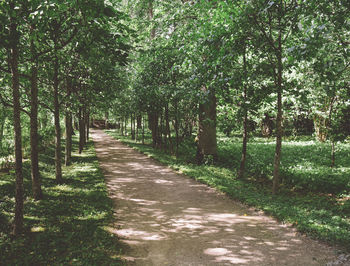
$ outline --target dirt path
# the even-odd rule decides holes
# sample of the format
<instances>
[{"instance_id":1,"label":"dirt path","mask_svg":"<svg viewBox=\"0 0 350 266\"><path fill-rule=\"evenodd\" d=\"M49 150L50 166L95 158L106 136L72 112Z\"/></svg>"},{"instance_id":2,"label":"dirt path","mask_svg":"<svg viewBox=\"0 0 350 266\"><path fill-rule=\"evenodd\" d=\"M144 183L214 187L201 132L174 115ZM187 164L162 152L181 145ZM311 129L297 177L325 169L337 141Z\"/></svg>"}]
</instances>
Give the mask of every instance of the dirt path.
<instances>
[{"instance_id":1,"label":"dirt path","mask_svg":"<svg viewBox=\"0 0 350 266\"><path fill-rule=\"evenodd\" d=\"M258 214L212 189L189 178L175 173L170 169L139 153L115 140L101 131L95 130L92 134L100 164L103 170L111 198L115 201L116 223L109 230L118 235L124 244L122 252L130 265L291 265L324 265L328 262L336 259L334 251L330 248L307 238L297 235L294 230L278 223L266 216Z\"/></svg>"}]
</instances>

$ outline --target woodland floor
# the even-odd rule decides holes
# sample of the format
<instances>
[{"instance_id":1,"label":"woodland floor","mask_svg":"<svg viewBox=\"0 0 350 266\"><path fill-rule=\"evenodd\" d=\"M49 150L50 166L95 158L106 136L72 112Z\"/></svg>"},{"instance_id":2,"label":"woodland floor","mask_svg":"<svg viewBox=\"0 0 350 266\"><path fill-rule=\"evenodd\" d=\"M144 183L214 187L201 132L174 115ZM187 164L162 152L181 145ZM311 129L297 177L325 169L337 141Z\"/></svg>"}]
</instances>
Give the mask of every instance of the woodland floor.
<instances>
[{"instance_id":1,"label":"woodland floor","mask_svg":"<svg viewBox=\"0 0 350 266\"><path fill-rule=\"evenodd\" d=\"M110 232L118 235L122 244L122 255L128 265L327 265L334 265L337 260L336 250L326 245L298 234L293 228L279 223L264 214L256 212L209 187L174 171L150 158L126 146L100 130L93 130L92 135L100 165L104 174L109 192L109 196L113 199L115 208L115 222L109 228Z\"/></svg>"}]
</instances>

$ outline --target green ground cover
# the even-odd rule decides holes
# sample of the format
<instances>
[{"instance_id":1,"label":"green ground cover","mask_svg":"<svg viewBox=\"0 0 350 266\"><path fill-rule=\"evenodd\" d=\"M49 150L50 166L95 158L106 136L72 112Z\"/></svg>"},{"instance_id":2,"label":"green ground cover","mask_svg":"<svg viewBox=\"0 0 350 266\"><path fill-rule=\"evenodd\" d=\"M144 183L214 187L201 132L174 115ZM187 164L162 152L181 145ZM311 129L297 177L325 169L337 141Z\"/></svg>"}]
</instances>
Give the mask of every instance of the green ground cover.
<instances>
[{"instance_id":1,"label":"green ground cover","mask_svg":"<svg viewBox=\"0 0 350 266\"><path fill-rule=\"evenodd\" d=\"M248 145L247 174L244 180L236 180L236 170L239 164L241 147L240 139L220 136L218 140L219 160L217 164L196 165L194 161L195 153L195 147L193 139L188 139L181 145L178 158L172 155L167 154L162 151L153 149L150 145L143 145L132 140L128 137L122 136L115 130L110 130L106 132L130 146L189 176L218 189L254 208L261 210L283 222L292 224L301 232L315 238L339 245L350 251L350 144L339 144L337 153L336 164L335 168L330 168L330 145L326 143L320 143L308 140L292 141L284 141L281 167L283 182L280 193L273 196L271 192L272 165L274 150L274 141L259 138L251 139ZM146 136L146 144L150 142L150 137Z\"/></svg>"},{"instance_id":2,"label":"green ground cover","mask_svg":"<svg viewBox=\"0 0 350 266\"><path fill-rule=\"evenodd\" d=\"M62 168L65 181L64 185L56 185L54 178L55 171L53 158L54 151L47 147L41 155L41 169L44 200L35 202L31 197L30 170L29 160L24 163L25 202L24 213L25 233L16 239L9 234L14 210L14 192L15 188L13 171L0 173L0 265L118 265L122 264L119 258L120 250L116 236L112 235L106 228L113 215L113 209L112 202L108 197L103 175L100 170L94 150L93 144L89 142L83 154L73 154L73 162L71 166ZM77 150L77 143L75 139L73 150Z\"/></svg>"}]
</instances>

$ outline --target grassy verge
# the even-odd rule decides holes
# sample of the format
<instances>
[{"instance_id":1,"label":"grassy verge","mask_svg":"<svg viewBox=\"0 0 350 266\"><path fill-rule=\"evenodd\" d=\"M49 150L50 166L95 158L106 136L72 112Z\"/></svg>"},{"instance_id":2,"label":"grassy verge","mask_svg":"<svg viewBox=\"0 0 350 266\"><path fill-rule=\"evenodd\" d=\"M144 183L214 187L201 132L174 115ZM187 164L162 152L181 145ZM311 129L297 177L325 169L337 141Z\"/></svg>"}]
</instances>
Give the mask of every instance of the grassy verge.
<instances>
[{"instance_id":1,"label":"grassy verge","mask_svg":"<svg viewBox=\"0 0 350 266\"><path fill-rule=\"evenodd\" d=\"M30 167L29 162L25 162L24 167L25 200L24 213L25 233L20 237L14 240L9 233L14 211L14 172L0 174L0 265L64 265L68 264L79 265L122 265L119 258L120 250L116 236L110 234L105 228L111 220L113 213L112 203L107 194L104 178L100 170L94 150L93 144L89 142L83 154L73 154L73 161L72 165L63 169L65 184L57 185L54 178L54 172L53 150L47 147L41 156L41 164L42 184L45 198L37 203L32 199L30 193ZM77 142L73 150L77 150Z\"/></svg>"},{"instance_id":2,"label":"grassy verge","mask_svg":"<svg viewBox=\"0 0 350 266\"><path fill-rule=\"evenodd\" d=\"M266 163L273 154L273 146L270 142L264 145L260 142L251 142L249 147L250 157L247 167L248 177L244 180L237 180L234 162L239 160L239 142L228 142L224 139L219 140L219 163L215 165L204 165L198 166L190 161L196 151L188 145L180 149L180 155L177 159L173 156L154 149L149 145L143 145L132 140L128 137L120 136L117 131L106 131L111 135L119 139L128 145L189 176L203 183L207 184L220 190L248 205L264 211L282 222L293 224L299 231L315 238L339 245L350 251L350 207L349 194L345 191L336 195L318 192L314 190L298 189L293 185L291 180L283 186L279 195L271 195L269 175L261 172L266 168ZM324 152L324 147L319 147L319 151L304 145L294 145L290 142L286 147L285 151L290 152L290 157L284 152L286 159L284 163L288 166L288 159L292 165L295 160L301 157L301 163L310 164L315 162L306 160L303 148L311 150L318 156ZM295 180L306 178L299 172ZM317 174L311 176L317 179ZM261 163L261 170L257 165Z\"/></svg>"}]
</instances>

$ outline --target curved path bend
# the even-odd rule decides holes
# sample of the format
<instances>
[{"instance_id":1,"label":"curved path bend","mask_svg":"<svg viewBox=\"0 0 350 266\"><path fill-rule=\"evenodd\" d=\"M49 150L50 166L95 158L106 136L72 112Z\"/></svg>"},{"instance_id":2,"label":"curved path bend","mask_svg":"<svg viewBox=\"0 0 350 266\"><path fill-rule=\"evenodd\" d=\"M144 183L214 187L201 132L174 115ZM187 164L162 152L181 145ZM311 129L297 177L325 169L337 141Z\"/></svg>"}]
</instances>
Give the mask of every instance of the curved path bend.
<instances>
[{"instance_id":1,"label":"curved path bend","mask_svg":"<svg viewBox=\"0 0 350 266\"><path fill-rule=\"evenodd\" d=\"M118 235L122 243L122 253L128 265L294 265L324 265L328 262L336 260L336 255L333 249L310 239L299 235L290 227L280 224L270 217L251 211L241 204L214 190L187 177L176 173L170 169L130 148L109 136L101 130L92 130L92 135L100 165L105 176L110 196L114 201L115 207L115 224L110 226L109 231Z\"/></svg>"}]
</instances>

